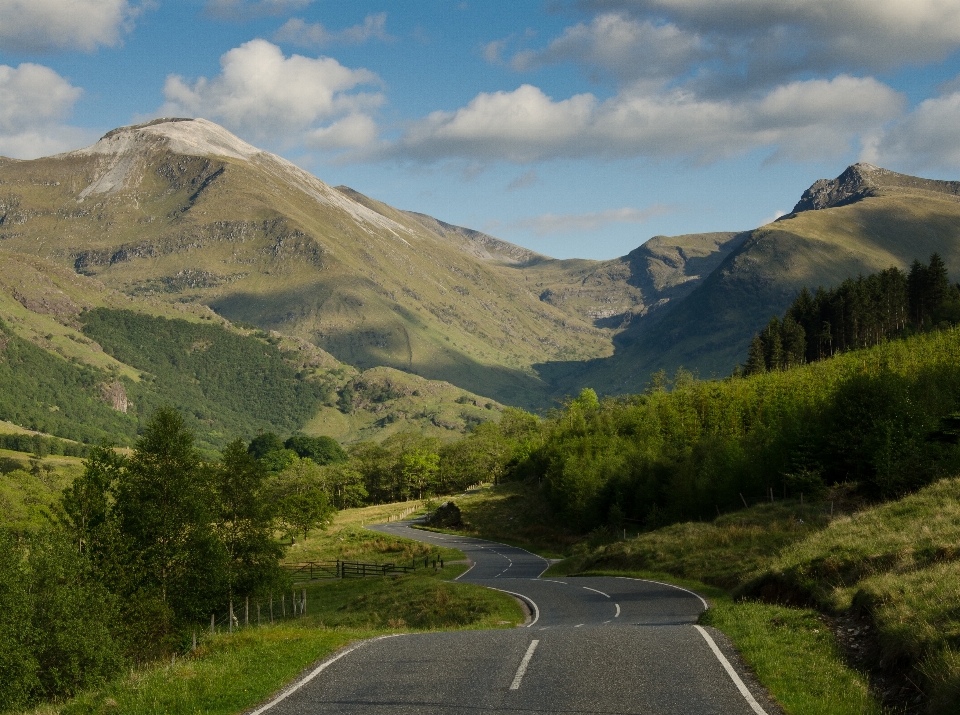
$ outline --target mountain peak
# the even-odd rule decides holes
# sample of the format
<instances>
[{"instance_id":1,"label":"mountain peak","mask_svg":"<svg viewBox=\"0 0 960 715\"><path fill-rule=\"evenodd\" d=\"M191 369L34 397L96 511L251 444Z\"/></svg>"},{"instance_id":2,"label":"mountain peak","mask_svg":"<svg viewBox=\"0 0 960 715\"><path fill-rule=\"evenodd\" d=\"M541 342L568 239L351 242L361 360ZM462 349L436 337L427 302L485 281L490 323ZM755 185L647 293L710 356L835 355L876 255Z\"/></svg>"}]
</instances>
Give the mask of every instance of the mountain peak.
<instances>
[{"instance_id":1,"label":"mountain peak","mask_svg":"<svg viewBox=\"0 0 960 715\"><path fill-rule=\"evenodd\" d=\"M862 162L850 166L834 180L822 179L817 181L806 190L792 212L794 214L811 210L818 210L847 205L876 194L877 190L890 188L909 189L917 189L956 196L960 195L960 182L925 179L902 174L867 163Z\"/></svg>"},{"instance_id":2,"label":"mountain peak","mask_svg":"<svg viewBox=\"0 0 960 715\"><path fill-rule=\"evenodd\" d=\"M262 151L245 142L218 124L201 118L161 118L142 124L118 128L106 133L96 144L74 153L83 154L120 154L149 145L161 144L174 153L199 156L220 156L247 160Z\"/></svg>"}]
</instances>

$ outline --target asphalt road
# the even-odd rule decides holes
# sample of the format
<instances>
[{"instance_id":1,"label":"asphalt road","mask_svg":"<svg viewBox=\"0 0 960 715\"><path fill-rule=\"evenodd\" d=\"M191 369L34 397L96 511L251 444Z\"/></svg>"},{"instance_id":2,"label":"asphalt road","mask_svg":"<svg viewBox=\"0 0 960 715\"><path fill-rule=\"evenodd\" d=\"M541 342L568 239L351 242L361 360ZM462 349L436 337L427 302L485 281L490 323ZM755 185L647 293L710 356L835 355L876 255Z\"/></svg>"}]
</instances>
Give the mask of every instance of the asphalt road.
<instances>
[{"instance_id":1,"label":"asphalt road","mask_svg":"<svg viewBox=\"0 0 960 715\"><path fill-rule=\"evenodd\" d=\"M548 565L544 559L521 549L482 540L410 529L408 521L368 527L376 531L461 549L474 564L459 580L509 592L527 603L532 615L525 627L508 630L407 634L370 640L343 651L314 667L279 697L250 714L305 715L316 713L393 715L475 713L565 713L671 715L781 715L781 711L744 668L726 638L716 630L694 625L707 604L693 592L654 582L622 578L538 578Z\"/></svg>"}]
</instances>

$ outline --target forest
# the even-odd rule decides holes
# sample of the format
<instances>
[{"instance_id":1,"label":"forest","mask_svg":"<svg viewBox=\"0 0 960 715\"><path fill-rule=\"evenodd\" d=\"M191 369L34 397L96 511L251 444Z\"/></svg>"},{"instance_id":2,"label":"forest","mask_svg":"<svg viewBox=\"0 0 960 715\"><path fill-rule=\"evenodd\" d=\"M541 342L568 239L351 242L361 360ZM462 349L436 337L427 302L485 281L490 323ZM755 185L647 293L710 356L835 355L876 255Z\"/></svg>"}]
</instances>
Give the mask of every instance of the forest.
<instances>
[{"instance_id":1,"label":"forest","mask_svg":"<svg viewBox=\"0 0 960 715\"><path fill-rule=\"evenodd\" d=\"M928 266L915 259L907 274L895 267L875 274L846 280L837 287L827 290L820 286L814 294L805 286L782 317L774 316L765 328L753 338L743 372L749 375L771 370L779 370L823 359L842 352L873 346L884 341L960 323L960 284L951 285L942 258L934 252L930 257Z\"/></svg>"}]
</instances>

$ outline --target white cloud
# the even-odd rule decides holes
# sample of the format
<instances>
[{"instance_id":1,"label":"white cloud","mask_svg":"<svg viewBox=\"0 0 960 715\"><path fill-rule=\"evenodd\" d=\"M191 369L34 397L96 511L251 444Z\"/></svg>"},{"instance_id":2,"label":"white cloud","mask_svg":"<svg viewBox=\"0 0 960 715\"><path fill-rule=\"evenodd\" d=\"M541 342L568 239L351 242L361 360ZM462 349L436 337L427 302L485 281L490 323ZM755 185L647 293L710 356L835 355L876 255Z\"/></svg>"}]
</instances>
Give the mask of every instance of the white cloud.
<instances>
[{"instance_id":1,"label":"white cloud","mask_svg":"<svg viewBox=\"0 0 960 715\"><path fill-rule=\"evenodd\" d=\"M622 81L640 78L670 78L685 71L693 62L706 56L701 40L696 34L684 32L672 24L656 24L648 20L640 21L615 13L604 13L596 17L589 23L582 23L565 29L562 35L540 51L527 50L517 53L510 62L516 70L527 70L546 65L574 61L607 71ZM503 46L491 43L486 48L496 47L498 57Z\"/></svg>"},{"instance_id":2,"label":"white cloud","mask_svg":"<svg viewBox=\"0 0 960 715\"><path fill-rule=\"evenodd\" d=\"M928 99L922 102L909 114L887 130L876 134L868 143L862 155L863 160L884 166L896 166L905 170L913 170L934 168L960 170L960 91L945 96Z\"/></svg>"},{"instance_id":3,"label":"white cloud","mask_svg":"<svg viewBox=\"0 0 960 715\"><path fill-rule=\"evenodd\" d=\"M381 105L384 100L382 93L351 91L365 85L381 85L379 77L368 70L347 68L328 57L310 58L298 55L284 56L279 47L259 38L231 50L221 56L222 73L211 79L202 77L190 82L174 74L168 77L164 89L166 103L158 114L201 116L221 121L233 129L259 138L293 143L302 139L302 133L317 130L321 124L351 116L356 128L359 116Z\"/></svg>"},{"instance_id":4,"label":"white cloud","mask_svg":"<svg viewBox=\"0 0 960 715\"><path fill-rule=\"evenodd\" d=\"M373 39L390 42L393 38L386 32L386 12L367 15L363 23L337 31L330 31L320 23L309 24L299 18L292 18L279 28L272 38L276 41L288 43L304 47L320 47L332 44L361 44Z\"/></svg>"},{"instance_id":5,"label":"white cloud","mask_svg":"<svg viewBox=\"0 0 960 715\"><path fill-rule=\"evenodd\" d=\"M365 114L353 114L337 121L328 126L316 129L308 133L303 143L310 148L328 151L332 150L355 149L369 146L376 141L378 134L378 129L374 120Z\"/></svg>"},{"instance_id":6,"label":"white cloud","mask_svg":"<svg viewBox=\"0 0 960 715\"><path fill-rule=\"evenodd\" d=\"M311 4L315 0L208 0L205 11L210 15L218 19L241 20L250 19L258 17L280 15L299 10Z\"/></svg>"},{"instance_id":7,"label":"white cloud","mask_svg":"<svg viewBox=\"0 0 960 715\"><path fill-rule=\"evenodd\" d=\"M753 100L709 100L682 90L660 92L634 88L602 102L589 93L556 102L537 88L526 84L511 92L481 93L458 111L436 112L413 124L390 149L393 154L425 162L454 157L488 161L503 160L522 163L560 158L684 158L699 161L712 161L738 155L760 147L772 150L775 158L807 159L833 155L847 149L853 140L901 114L904 98L875 79L840 76L830 80L793 81Z\"/></svg>"},{"instance_id":8,"label":"white cloud","mask_svg":"<svg viewBox=\"0 0 960 715\"><path fill-rule=\"evenodd\" d=\"M842 0L717 0L579 0L581 8L601 12L625 12L640 18L654 18L674 23L684 30L719 39L740 40L752 38L748 45L796 57L809 66L839 63L850 69L877 69L894 67L905 62L929 62L943 59L960 44L960 4L951 0ZM768 58L756 57L759 65Z\"/></svg>"},{"instance_id":9,"label":"white cloud","mask_svg":"<svg viewBox=\"0 0 960 715\"><path fill-rule=\"evenodd\" d=\"M53 70L41 65L25 63L15 68L0 64L0 155L18 158L34 158L76 148L91 138L90 133L63 124L83 90L73 86Z\"/></svg>"},{"instance_id":10,"label":"white cloud","mask_svg":"<svg viewBox=\"0 0 960 715\"><path fill-rule=\"evenodd\" d=\"M119 43L123 33L131 28L136 11L127 0L42 0L0 0L0 45L5 51L24 52L46 52L68 50L92 51L99 46L113 46Z\"/></svg>"},{"instance_id":11,"label":"white cloud","mask_svg":"<svg viewBox=\"0 0 960 715\"><path fill-rule=\"evenodd\" d=\"M507 224L506 228L516 228L530 231L539 236L562 233L592 232L611 224L642 224L653 218L671 213L676 209L662 204L656 204L645 209L626 207L595 212L556 215L550 213L523 219Z\"/></svg>"}]
</instances>

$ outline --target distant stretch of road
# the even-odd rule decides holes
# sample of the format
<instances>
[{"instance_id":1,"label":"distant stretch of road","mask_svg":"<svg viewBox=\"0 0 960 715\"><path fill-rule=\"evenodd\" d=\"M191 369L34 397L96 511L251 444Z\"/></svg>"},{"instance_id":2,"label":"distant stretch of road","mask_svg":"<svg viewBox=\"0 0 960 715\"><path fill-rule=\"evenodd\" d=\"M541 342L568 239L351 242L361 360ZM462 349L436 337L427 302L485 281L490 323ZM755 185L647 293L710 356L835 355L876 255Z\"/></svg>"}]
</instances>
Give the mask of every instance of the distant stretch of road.
<instances>
[{"instance_id":1,"label":"distant stretch of road","mask_svg":"<svg viewBox=\"0 0 960 715\"><path fill-rule=\"evenodd\" d=\"M580 578L539 578L549 564L542 558L519 548L477 539L410 529L410 521L367 527L404 538L460 549L473 564L458 580L504 591L526 602L531 615L525 627L508 630L407 634L370 640L343 651L324 661L275 700L250 713L274 715L342 714L437 715L491 713L563 713L673 715L781 715L781 710L745 671L725 637L716 630L694 625L707 603L696 593L656 582L612 577Z\"/></svg>"}]
</instances>

